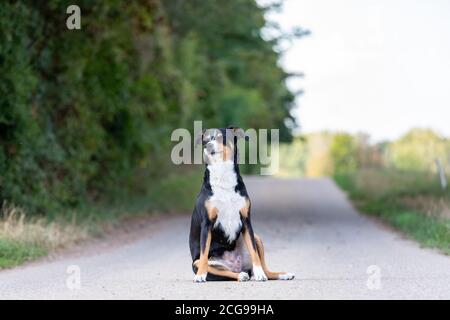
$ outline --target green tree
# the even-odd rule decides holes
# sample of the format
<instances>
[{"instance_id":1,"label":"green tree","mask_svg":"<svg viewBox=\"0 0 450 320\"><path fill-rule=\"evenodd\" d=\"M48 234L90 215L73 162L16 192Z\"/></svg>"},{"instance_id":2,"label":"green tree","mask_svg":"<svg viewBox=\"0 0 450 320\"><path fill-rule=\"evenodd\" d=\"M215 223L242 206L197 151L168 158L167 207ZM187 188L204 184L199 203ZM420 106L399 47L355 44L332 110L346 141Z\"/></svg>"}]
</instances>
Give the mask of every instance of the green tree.
<instances>
[{"instance_id":1,"label":"green tree","mask_svg":"<svg viewBox=\"0 0 450 320\"><path fill-rule=\"evenodd\" d=\"M353 136L349 134L345 133L338 133L333 136L330 148L330 154L332 158L333 162L334 172L336 174L342 174L354 172L358 166L357 155L358 157L358 145Z\"/></svg>"},{"instance_id":2,"label":"green tree","mask_svg":"<svg viewBox=\"0 0 450 320\"><path fill-rule=\"evenodd\" d=\"M285 80L288 75L278 65L279 54L274 49L279 39L265 41L260 34L267 25L264 16L267 9L259 7L254 0L204 1L196 0L78 1L82 14L82 30L70 31L65 28L65 9L73 2L66 0L36 1L20 0L0 2L0 200L7 200L36 213L53 213L91 201L126 197L131 194L142 193L165 176L170 168L170 133L175 127L192 127L192 119L203 120L207 126L226 126L232 123L247 128L280 128L283 140L291 139L290 129L284 124L288 121L295 96L286 88Z\"/></svg>"},{"instance_id":3,"label":"green tree","mask_svg":"<svg viewBox=\"0 0 450 320\"><path fill-rule=\"evenodd\" d=\"M450 145L448 140L442 137L435 132L429 129L421 129L417 128L411 130L398 140L389 145L388 150L388 155L392 163L396 168L404 170L423 171L436 171L435 159L439 159L445 165L450 163Z\"/></svg>"}]
</instances>

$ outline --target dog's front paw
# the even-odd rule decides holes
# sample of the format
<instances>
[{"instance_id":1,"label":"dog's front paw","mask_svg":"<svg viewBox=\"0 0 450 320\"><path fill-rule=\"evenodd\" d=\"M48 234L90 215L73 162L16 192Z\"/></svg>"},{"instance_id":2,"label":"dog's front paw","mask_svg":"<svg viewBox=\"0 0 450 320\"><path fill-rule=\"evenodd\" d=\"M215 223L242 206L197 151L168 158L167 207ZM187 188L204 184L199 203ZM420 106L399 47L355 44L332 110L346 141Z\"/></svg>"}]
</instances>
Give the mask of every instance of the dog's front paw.
<instances>
[{"instance_id":1,"label":"dog's front paw","mask_svg":"<svg viewBox=\"0 0 450 320\"><path fill-rule=\"evenodd\" d=\"M257 281L265 281L268 279L263 270L261 266L253 266L253 273L252 280Z\"/></svg>"},{"instance_id":2,"label":"dog's front paw","mask_svg":"<svg viewBox=\"0 0 450 320\"><path fill-rule=\"evenodd\" d=\"M295 274L293 273L283 273L278 276L279 281L280 280L291 280L295 278Z\"/></svg>"},{"instance_id":3,"label":"dog's front paw","mask_svg":"<svg viewBox=\"0 0 450 320\"><path fill-rule=\"evenodd\" d=\"M206 282L206 279L207 273L202 274L198 275L198 274L194 276L193 282L197 283Z\"/></svg>"},{"instance_id":4,"label":"dog's front paw","mask_svg":"<svg viewBox=\"0 0 450 320\"><path fill-rule=\"evenodd\" d=\"M250 278L247 272L240 272L238 276L238 281L243 282L250 280Z\"/></svg>"}]
</instances>

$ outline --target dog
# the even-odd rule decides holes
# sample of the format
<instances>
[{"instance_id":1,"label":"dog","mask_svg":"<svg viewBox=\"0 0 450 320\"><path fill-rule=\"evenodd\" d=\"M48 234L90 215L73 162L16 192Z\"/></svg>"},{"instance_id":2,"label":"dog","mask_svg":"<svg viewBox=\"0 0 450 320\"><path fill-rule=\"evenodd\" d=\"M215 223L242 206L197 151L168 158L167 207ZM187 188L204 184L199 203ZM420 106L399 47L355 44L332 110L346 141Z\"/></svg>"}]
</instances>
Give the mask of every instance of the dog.
<instances>
[{"instance_id":1,"label":"dog","mask_svg":"<svg viewBox=\"0 0 450 320\"><path fill-rule=\"evenodd\" d=\"M206 166L201 190L197 197L191 220L189 243L192 260L192 268L195 275L193 281L198 282L232 280L242 281L291 280L296 276L292 273L269 271L266 264L262 239L254 233L251 221L251 202L244 183L239 171L237 141L242 138L246 138L243 130L236 127L230 126L227 128L223 128L203 130L201 134L196 141L196 145L201 143L203 148L203 156Z\"/></svg>"}]
</instances>

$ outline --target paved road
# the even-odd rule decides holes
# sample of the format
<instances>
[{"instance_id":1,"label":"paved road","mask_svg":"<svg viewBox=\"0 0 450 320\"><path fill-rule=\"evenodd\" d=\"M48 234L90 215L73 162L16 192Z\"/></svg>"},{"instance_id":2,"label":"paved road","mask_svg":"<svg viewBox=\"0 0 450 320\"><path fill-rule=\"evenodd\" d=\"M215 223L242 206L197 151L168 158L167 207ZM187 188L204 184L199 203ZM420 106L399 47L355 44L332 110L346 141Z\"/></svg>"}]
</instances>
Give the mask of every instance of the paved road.
<instances>
[{"instance_id":1,"label":"paved road","mask_svg":"<svg viewBox=\"0 0 450 320\"><path fill-rule=\"evenodd\" d=\"M394 299L450 298L450 258L428 249L424 249L373 221L355 212L341 191L329 179L311 180L297 179L293 180L247 177L246 181L253 205L253 225L264 240L269 267L295 273L298 277L292 281L248 282L210 282L202 284L193 284L188 245L189 216L173 217L155 224L153 230L139 240L107 249L98 248L78 256L63 257L50 262L41 262L11 270L0 272L0 298L99 299L267 299ZM67 268L71 265L80 266L81 288L70 290L67 286Z\"/></svg>"}]
</instances>

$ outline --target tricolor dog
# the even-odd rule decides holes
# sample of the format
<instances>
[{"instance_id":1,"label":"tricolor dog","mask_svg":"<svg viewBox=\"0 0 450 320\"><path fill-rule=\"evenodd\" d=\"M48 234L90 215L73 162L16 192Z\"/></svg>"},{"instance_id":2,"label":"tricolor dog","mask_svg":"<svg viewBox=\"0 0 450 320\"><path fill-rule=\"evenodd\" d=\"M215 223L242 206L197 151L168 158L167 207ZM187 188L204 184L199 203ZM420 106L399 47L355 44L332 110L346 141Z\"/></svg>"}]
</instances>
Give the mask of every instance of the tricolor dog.
<instances>
[{"instance_id":1,"label":"tricolor dog","mask_svg":"<svg viewBox=\"0 0 450 320\"><path fill-rule=\"evenodd\" d=\"M204 130L196 142L203 144L203 155L206 165L202 187L196 201L192 216L189 242L191 254L193 260L194 282L202 282L214 280L229 280L246 281L251 279L256 281L277 280L292 280L295 274L283 272L273 272L268 269L265 261L262 240L254 232L251 222L251 202L239 170L238 159L237 140L244 137L243 129L232 127L225 128Z\"/></svg>"}]
</instances>

